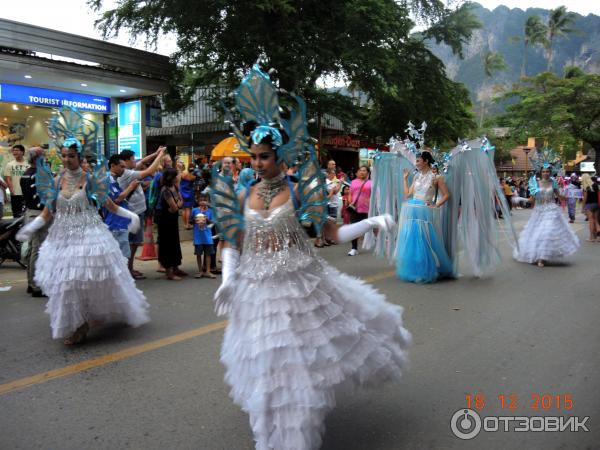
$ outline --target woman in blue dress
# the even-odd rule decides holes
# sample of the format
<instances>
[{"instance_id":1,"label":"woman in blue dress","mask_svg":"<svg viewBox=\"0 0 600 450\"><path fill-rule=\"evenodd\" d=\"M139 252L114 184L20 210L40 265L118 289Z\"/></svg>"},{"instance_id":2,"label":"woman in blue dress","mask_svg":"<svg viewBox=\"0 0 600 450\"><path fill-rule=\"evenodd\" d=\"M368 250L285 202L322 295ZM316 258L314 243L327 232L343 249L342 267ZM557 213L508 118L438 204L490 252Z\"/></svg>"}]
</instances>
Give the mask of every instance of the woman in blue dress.
<instances>
[{"instance_id":1,"label":"woman in blue dress","mask_svg":"<svg viewBox=\"0 0 600 450\"><path fill-rule=\"evenodd\" d=\"M418 171L410 188L408 182L409 170L404 170L404 195L410 199L403 204L400 212L399 231L396 253L396 269L398 277L405 281L420 283L429 283L434 282L441 278L454 276L453 264L445 249L441 229L440 213L442 205L448 201L450 194L442 176L434 174L431 167L434 160L430 152L421 152L416 158L415 165Z\"/></svg>"}]
</instances>

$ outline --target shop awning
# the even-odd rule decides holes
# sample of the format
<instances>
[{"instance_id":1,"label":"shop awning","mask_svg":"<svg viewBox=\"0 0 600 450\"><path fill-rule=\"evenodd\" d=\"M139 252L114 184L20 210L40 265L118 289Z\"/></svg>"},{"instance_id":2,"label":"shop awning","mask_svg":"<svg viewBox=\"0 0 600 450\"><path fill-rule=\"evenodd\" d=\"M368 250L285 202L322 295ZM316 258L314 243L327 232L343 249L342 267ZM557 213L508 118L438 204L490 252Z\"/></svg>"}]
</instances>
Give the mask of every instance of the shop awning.
<instances>
[{"instance_id":1,"label":"shop awning","mask_svg":"<svg viewBox=\"0 0 600 450\"><path fill-rule=\"evenodd\" d=\"M208 123L185 125L181 125L159 128L147 127L146 132L147 136L153 137L162 136L171 136L190 135L193 133L207 133L225 131L229 129L226 124L219 122Z\"/></svg>"},{"instance_id":2,"label":"shop awning","mask_svg":"<svg viewBox=\"0 0 600 450\"><path fill-rule=\"evenodd\" d=\"M238 159L243 162L250 162L250 156L241 149L236 137L230 137L225 139L224 139L215 146L211 153L211 160L218 160L222 159L226 157L234 157Z\"/></svg>"}]
</instances>

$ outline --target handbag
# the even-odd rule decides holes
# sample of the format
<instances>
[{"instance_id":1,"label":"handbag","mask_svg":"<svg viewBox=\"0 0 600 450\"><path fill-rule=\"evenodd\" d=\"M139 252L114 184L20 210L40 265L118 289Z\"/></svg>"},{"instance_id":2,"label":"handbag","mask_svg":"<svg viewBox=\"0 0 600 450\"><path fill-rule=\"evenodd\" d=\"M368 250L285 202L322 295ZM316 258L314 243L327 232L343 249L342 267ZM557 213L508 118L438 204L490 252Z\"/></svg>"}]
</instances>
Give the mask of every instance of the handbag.
<instances>
[{"instance_id":1,"label":"handbag","mask_svg":"<svg viewBox=\"0 0 600 450\"><path fill-rule=\"evenodd\" d=\"M359 190L359 194L358 194L356 199L351 203L347 206L347 211L348 209L351 213L355 213L357 212L356 207L356 203L357 203L359 199L361 194L362 194L362 190L364 186L368 180L365 180L362 184Z\"/></svg>"}]
</instances>

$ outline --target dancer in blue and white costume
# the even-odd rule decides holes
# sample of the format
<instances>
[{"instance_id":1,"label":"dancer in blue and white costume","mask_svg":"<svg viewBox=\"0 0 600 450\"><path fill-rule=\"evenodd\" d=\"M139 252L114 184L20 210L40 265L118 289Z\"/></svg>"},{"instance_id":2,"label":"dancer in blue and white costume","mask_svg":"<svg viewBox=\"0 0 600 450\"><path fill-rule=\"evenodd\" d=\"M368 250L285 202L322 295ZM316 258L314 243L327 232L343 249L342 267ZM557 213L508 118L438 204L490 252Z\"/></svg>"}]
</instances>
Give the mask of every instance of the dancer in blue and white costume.
<instances>
[{"instance_id":1,"label":"dancer in blue and white costume","mask_svg":"<svg viewBox=\"0 0 600 450\"><path fill-rule=\"evenodd\" d=\"M406 198L413 197L403 204L400 213L399 234L397 242L396 263L396 271L399 278L406 281L421 283L430 283L442 278L453 276L453 264L445 249L441 227L440 208L450 199L450 194L442 176L433 174L432 166L434 160L430 152L423 152L416 155L415 164L418 172L414 177L411 187L408 182L409 171L405 169L403 174L404 184L404 194Z\"/></svg>"},{"instance_id":2,"label":"dancer in blue and white costume","mask_svg":"<svg viewBox=\"0 0 600 450\"><path fill-rule=\"evenodd\" d=\"M130 221L129 231L135 231L140 225L138 216L112 202L108 195L109 183L107 169L100 155L92 173L86 173L81 169L82 149L80 139L85 140L86 123L91 123L75 110L65 108L52 119L49 129L50 134L57 130L63 136L55 136L65 171L55 179L43 158L38 159L36 178L37 192L45 208L37 218L21 229L17 236L18 240L27 241L36 230L51 222L47 237L40 249L36 268L35 281L48 298L46 312L50 318L53 339L63 339L65 346L82 342L91 325L103 323L125 323L136 327L149 321L147 311L148 305L142 292L137 289L118 244L98 213L98 206L102 205L118 216Z\"/></svg>"},{"instance_id":3,"label":"dancer in blue and white costume","mask_svg":"<svg viewBox=\"0 0 600 450\"><path fill-rule=\"evenodd\" d=\"M375 246L375 255L386 258L397 266L398 276L404 280L424 283L435 281L443 277L458 277L459 254L463 254L473 274L478 277L489 274L501 263L500 250L503 240L516 247L516 237L504 195L496 179L496 172L493 161L494 148L485 137L468 141L463 140L447 154L434 148L431 152L419 152L424 143L425 122L417 129L409 122L407 131L409 137L403 141L395 139L390 140L390 153L378 153L374 159L372 192L369 215L389 214L399 218L400 228L396 235L382 230L375 236L370 232L365 238L364 247ZM504 219L500 222L495 215L496 204L503 211ZM414 197L408 200L409 194Z\"/></svg>"},{"instance_id":4,"label":"dancer in blue and white costume","mask_svg":"<svg viewBox=\"0 0 600 450\"><path fill-rule=\"evenodd\" d=\"M402 307L386 302L384 296L362 281L339 272L318 256L303 227L311 224L338 242L348 242L375 227L390 228L391 217L373 217L354 224L340 227L327 221L327 197L324 177L318 166L314 149L308 135L303 100L293 97L298 106L287 120L280 117L276 91L267 74L255 66L245 78L236 93L236 105L244 123L245 133L233 128L242 149L251 155L253 166L261 180L240 196L235 195L231 178L214 171L211 192L219 229L227 244L222 255L223 281L215 296L217 313L229 317L221 352L221 360L226 368L225 380L230 386L232 399L248 414L258 450L307 450L320 448L326 413L334 407L339 389L399 379L406 362L405 348L411 336L402 326ZM281 162L290 167L299 164L298 179L292 180L282 172Z\"/></svg>"},{"instance_id":5,"label":"dancer in blue and white costume","mask_svg":"<svg viewBox=\"0 0 600 450\"><path fill-rule=\"evenodd\" d=\"M559 196L558 183L550 176L557 174L560 167L560 161L552 149L546 148L537 152L531 159L533 166L540 175L540 180L537 179L535 174L529 179L530 201L534 206L532 215L519 236L519 248L514 251L514 258L521 262L536 264L540 267L544 267L547 262L557 261L576 252L580 244L579 239L567 222L560 207L555 201Z\"/></svg>"}]
</instances>

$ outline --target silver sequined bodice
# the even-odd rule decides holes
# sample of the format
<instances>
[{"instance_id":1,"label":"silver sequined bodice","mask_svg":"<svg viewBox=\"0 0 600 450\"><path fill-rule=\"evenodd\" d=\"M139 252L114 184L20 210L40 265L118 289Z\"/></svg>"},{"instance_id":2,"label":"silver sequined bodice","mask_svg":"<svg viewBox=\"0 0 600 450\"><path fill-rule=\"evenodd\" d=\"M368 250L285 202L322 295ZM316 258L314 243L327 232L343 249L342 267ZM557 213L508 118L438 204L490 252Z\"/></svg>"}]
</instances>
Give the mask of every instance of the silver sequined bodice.
<instances>
[{"instance_id":1,"label":"silver sequined bodice","mask_svg":"<svg viewBox=\"0 0 600 450\"><path fill-rule=\"evenodd\" d=\"M64 197L60 191L56 203L56 207L54 215L54 224L59 224L60 228L68 234L73 233L81 233L87 227L93 225L99 225L103 224L102 220L96 209L90 205L86 193L85 187L77 190L70 198Z\"/></svg>"},{"instance_id":2,"label":"silver sequined bodice","mask_svg":"<svg viewBox=\"0 0 600 450\"><path fill-rule=\"evenodd\" d=\"M554 204L555 202L554 188L552 183L545 183L541 181L539 183L539 189L535 197L537 205L546 204Z\"/></svg>"},{"instance_id":3,"label":"silver sequined bodice","mask_svg":"<svg viewBox=\"0 0 600 450\"><path fill-rule=\"evenodd\" d=\"M425 174L418 172L414 179L413 190L414 199L419 200L432 202L435 192L433 183L435 176L431 170Z\"/></svg>"},{"instance_id":4,"label":"silver sequined bodice","mask_svg":"<svg viewBox=\"0 0 600 450\"><path fill-rule=\"evenodd\" d=\"M296 217L292 200L288 199L286 203L270 211L254 210L246 206L244 210L245 228L240 267L244 267L244 272L253 278L261 279L266 276L270 276L278 272L292 272L306 266L316 256L307 235Z\"/></svg>"}]
</instances>

